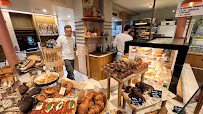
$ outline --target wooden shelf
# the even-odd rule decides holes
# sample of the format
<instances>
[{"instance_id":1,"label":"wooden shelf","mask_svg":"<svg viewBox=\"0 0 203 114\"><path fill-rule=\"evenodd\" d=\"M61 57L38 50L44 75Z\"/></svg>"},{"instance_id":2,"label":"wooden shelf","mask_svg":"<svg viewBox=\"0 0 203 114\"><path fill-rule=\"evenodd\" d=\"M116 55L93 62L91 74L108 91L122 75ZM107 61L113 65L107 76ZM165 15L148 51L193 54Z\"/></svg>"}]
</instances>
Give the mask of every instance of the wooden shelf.
<instances>
[{"instance_id":1,"label":"wooden shelf","mask_svg":"<svg viewBox=\"0 0 203 114\"><path fill-rule=\"evenodd\" d=\"M104 19L95 17L85 17L81 18L81 20L86 21L99 22L104 22Z\"/></svg>"},{"instance_id":2,"label":"wooden shelf","mask_svg":"<svg viewBox=\"0 0 203 114\"><path fill-rule=\"evenodd\" d=\"M88 36L83 37L86 39L90 39L93 38L91 39L99 38L103 38L105 36L89 36L91 37Z\"/></svg>"},{"instance_id":3,"label":"wooden shelf","mask_svg":"<svg viewBox=\"0 0 203 114\"><path fill-rule=\"evenodd\" d=\"M14 30L35 30L35 29L31 27L23 28L18 27L14 27Z\"/></svg>"},{"instance_id":4,"label":"wooden shelf","mask_svg":"<svg viewBox=\"0 0 203 114\"><path fill-rule=\"evenodd\" d=\"M46 36L44 37L49 36L60 36L57 34L42 34L39 36Z\"/></svg>"}]
</instances>

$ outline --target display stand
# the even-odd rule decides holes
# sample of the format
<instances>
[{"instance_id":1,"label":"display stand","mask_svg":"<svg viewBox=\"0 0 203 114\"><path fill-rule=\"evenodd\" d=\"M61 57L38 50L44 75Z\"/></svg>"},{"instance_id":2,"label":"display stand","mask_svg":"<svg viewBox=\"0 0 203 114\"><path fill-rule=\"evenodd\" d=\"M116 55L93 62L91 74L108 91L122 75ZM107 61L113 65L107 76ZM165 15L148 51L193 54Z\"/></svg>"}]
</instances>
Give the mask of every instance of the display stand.
<instances>
[{"instance_id":1,"label":"display stand","mask_svg":"<svg viewBox=\"0 0 203 114\"><path fill-rule=\"evenodd\" d=\"M117 105L118 107L121 106L121 101L122 87L124 82L128 81L128 85L131 85L131 79L137 76L141 75L141 80L143 83L144 79L144 75L147 70L148 72L148 69L146 69L138 73L134 74L131 75L126 78L122 79L120 79L116 77L108 75L107 78L108 79L107 86L107 98L110 99L110 78L114 78L117 82L118 80L119 85L118 83L118 104Z\"/></svg>"},{"instance_id":2,"label":"display stand","mask_svg":"<svg viewBox=\"0 0 203 114\"><path fill-rule=\"evenodd\" d=\"M155 105L161 102L162 102L162 106L165 106L166 105L166 101L169 99L174 98L177 96L175 95L166 89L160 86L159 85L147 80L146 80L145 84L146 83L152 85L153 85L154 89L157 90L161 90L162 92L162 98L154 98L149 96L148 94L144 94L145 100L146 98L146 102L143 106L143 103L142 106L137 106L137 107L132 104L131 105L131 101L130 98L129 98L127 93L123 92L121 92L121 96L123 97L123 108L127 107L126 106L126 101L127 103L131 108L132 110L132 114L136 114L137 111L145 108L151 106ZM141 83L142 81L144 84L144 75L142 75L141 79Z\"/></svg>"}]
</instances>

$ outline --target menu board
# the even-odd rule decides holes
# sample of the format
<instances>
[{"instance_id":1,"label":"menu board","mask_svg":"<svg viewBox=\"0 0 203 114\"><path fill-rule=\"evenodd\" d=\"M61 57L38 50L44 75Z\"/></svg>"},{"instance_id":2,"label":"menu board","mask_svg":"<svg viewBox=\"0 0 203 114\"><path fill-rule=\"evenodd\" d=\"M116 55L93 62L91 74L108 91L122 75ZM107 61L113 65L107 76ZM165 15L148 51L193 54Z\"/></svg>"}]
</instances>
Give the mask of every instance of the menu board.
<instances>
[{"instance_id":1,"label":"menu board","mask_svg":"<svg viewBox=\"0 0 203 114\"><path fill-rule=\"evenodd\" d=\"M203 3L195 5L191 7L190 6L186 7L181 7L181 5L184 0L180 0L178 4L177 11L176 12L176 16L174 17L185 17L190 16L203 15Z\"/></svg>"}]
</instances>

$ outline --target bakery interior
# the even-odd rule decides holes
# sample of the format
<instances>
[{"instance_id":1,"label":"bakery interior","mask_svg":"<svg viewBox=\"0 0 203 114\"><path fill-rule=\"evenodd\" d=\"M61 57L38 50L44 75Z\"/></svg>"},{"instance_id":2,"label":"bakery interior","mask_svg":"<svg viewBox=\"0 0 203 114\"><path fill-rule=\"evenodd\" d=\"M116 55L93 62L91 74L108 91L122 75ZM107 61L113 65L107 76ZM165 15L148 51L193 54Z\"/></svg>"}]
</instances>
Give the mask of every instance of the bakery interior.
<instances>
[{"instance_id":1,"label":"bakery interior","mask_svg":"<svg viewBox=\"0 0 203 114\"><path fill-rule=\"evenodd\" d=\"M203 114L203 52L203 0L96 0L0 0L0 105L0 113L5 114L67 114L131 114L180 114L184 113L193 114ZM58 37L64 34L64 25L70 25L73 31L72 35L75 39L77 51L74 51L74 72L75 80L71 80L67 78L67 72L62 57L61 48L55 44ZM130 25L131 29L132 41L126 41L124 47L124 52L119 61L116 61L117 50L113 44L117 34L123 33L125 25Z\"/></svg>"}]
</instances>

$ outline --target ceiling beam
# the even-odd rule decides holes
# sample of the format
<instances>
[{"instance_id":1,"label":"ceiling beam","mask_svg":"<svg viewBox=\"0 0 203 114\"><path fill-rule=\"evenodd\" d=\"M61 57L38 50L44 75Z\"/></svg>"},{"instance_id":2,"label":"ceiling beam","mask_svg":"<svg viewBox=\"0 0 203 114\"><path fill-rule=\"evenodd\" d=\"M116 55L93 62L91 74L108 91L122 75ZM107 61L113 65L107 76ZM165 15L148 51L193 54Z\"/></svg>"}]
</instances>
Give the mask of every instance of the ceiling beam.
<instances>
[{"instance_id":1,"label":"ceiling beam","mask_svg":"<svg viewBox=\"0 0 203 114\"><path fill-rule=\"evenodd\" d=\"M131 13L135 15L137 15L137 13L132 10L129 9L114 2L113 1L113 5L114 5L126 11L127 12Z\"/></svg>"}]
</instances>

